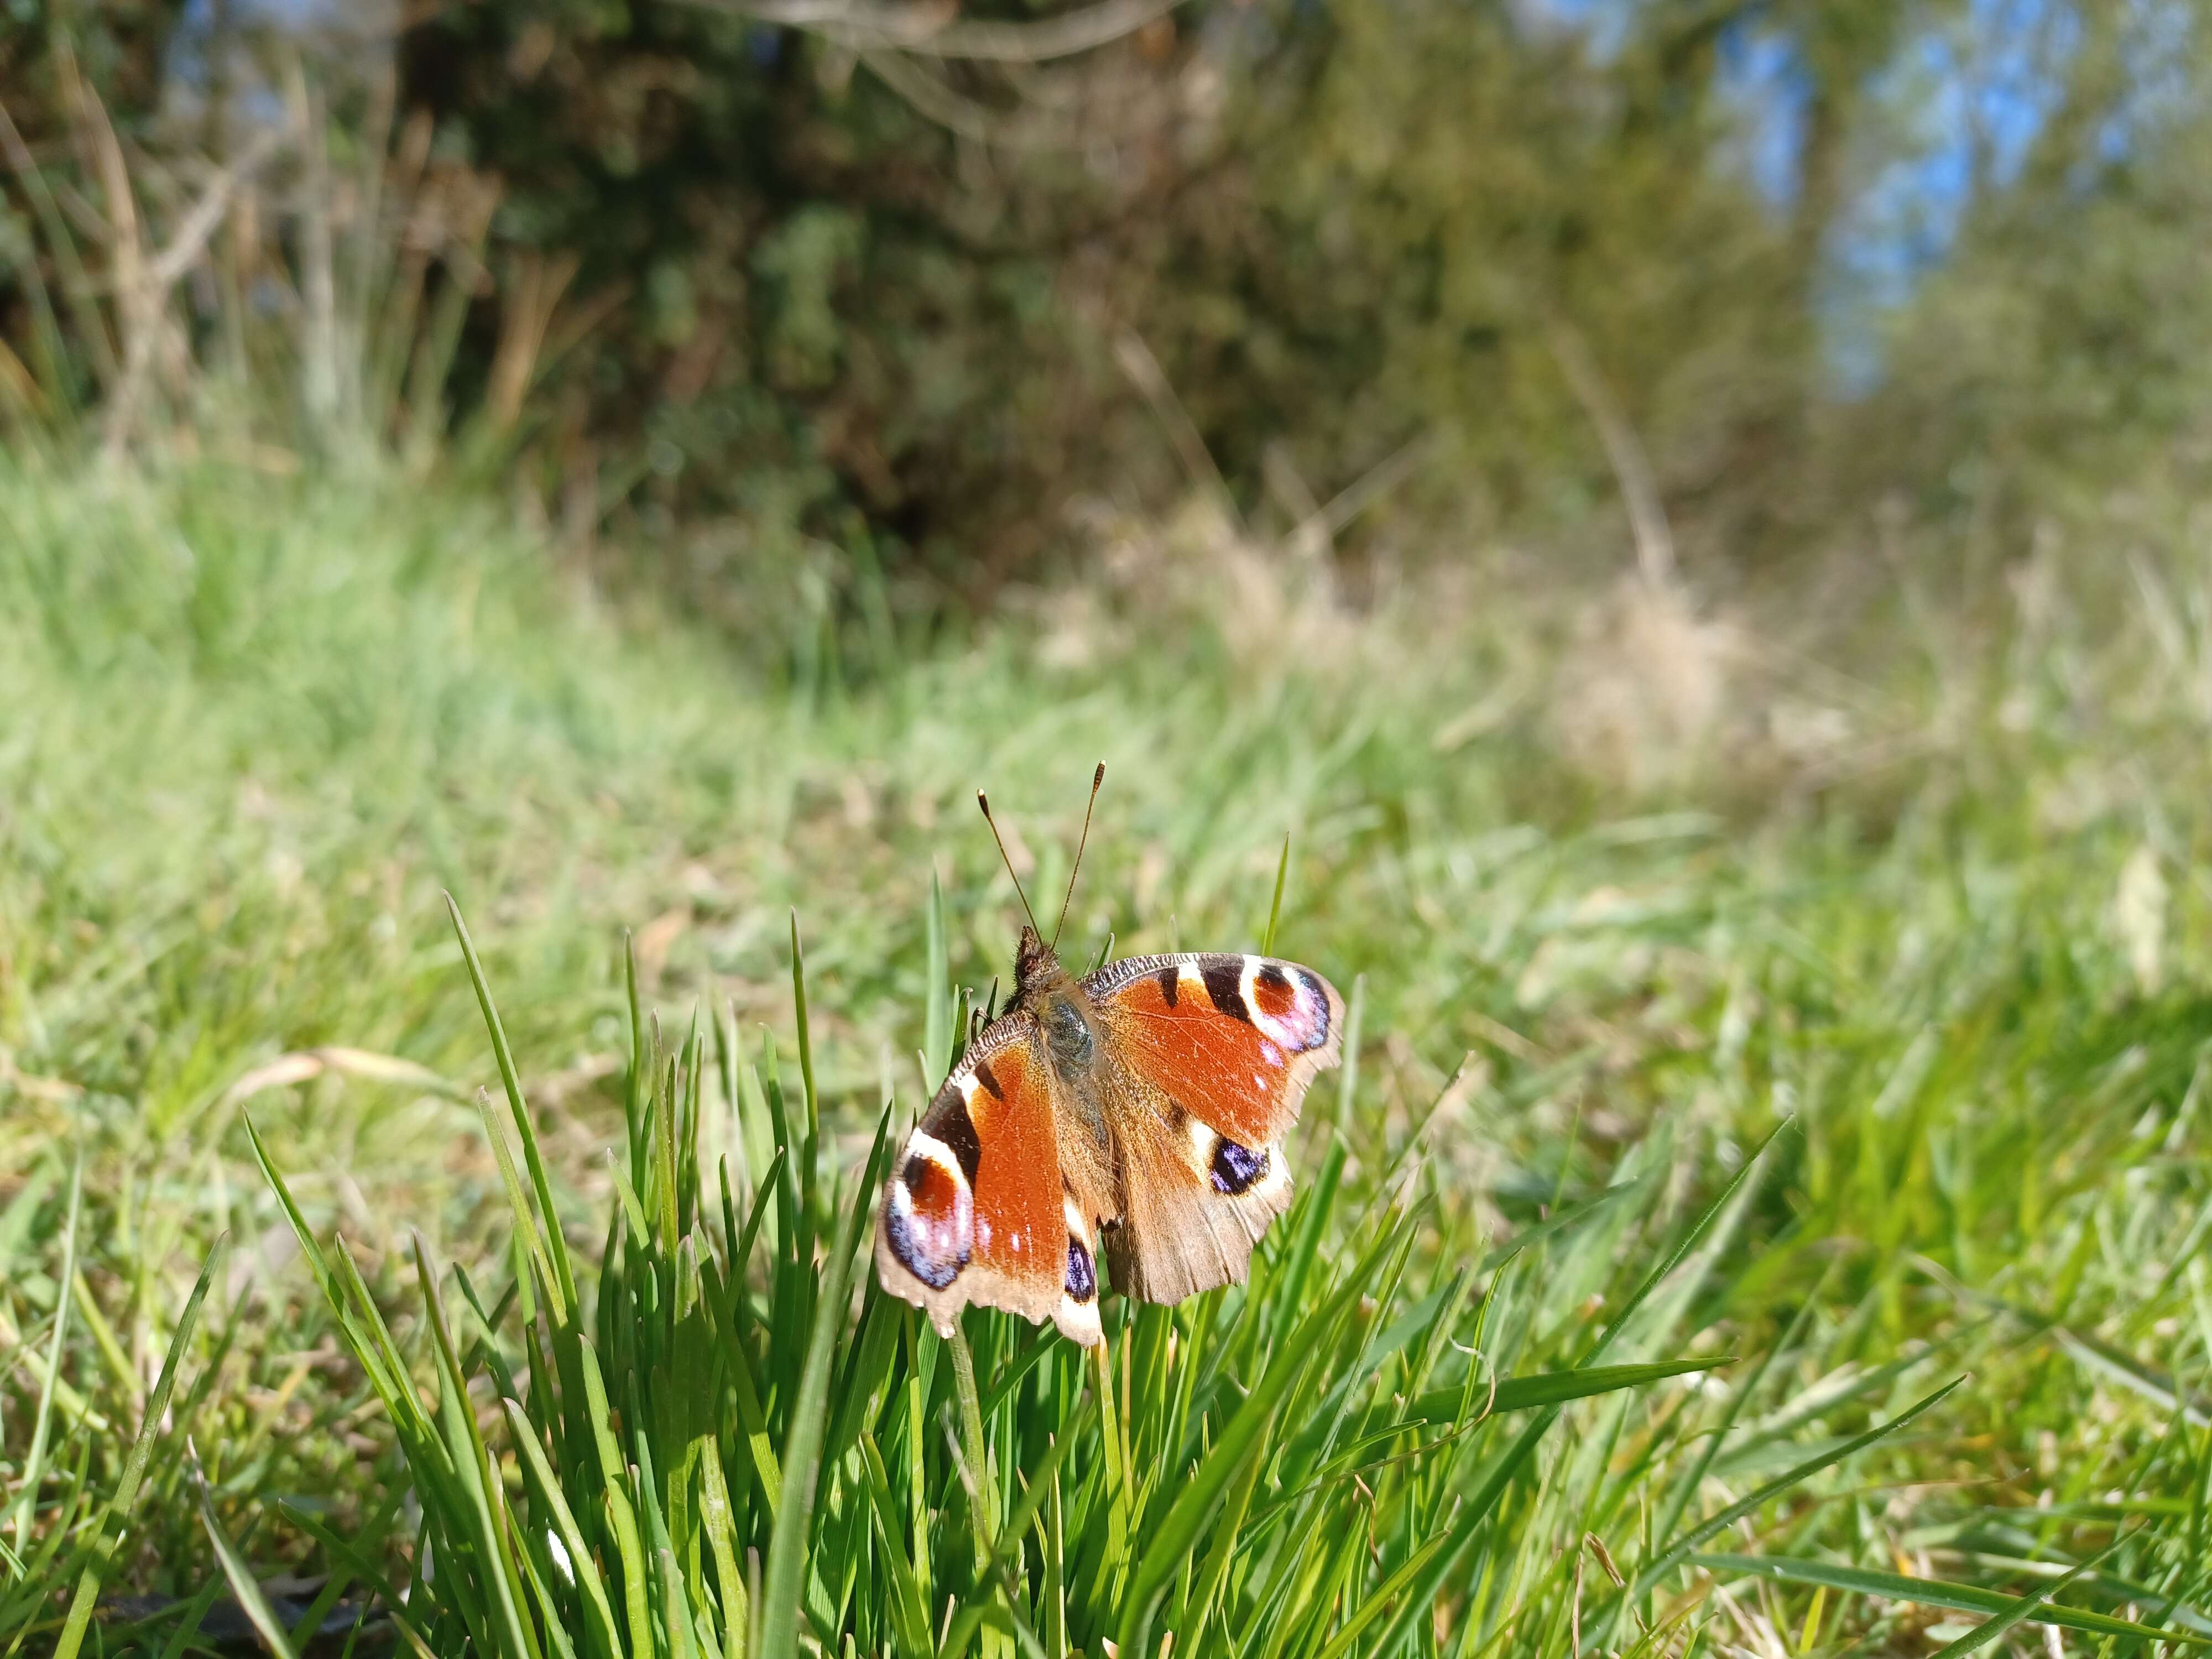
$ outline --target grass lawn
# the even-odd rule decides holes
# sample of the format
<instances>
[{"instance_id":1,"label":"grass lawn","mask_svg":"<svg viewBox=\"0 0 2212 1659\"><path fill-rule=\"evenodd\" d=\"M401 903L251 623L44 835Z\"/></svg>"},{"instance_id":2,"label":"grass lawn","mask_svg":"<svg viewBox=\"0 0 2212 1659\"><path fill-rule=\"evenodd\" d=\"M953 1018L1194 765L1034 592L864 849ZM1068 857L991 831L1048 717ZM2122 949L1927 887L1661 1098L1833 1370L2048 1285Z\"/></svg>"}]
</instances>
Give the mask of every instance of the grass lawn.
<instances>
[{"instance_id":1,"label":"grass lawn","mask_svg":"<svg viewBox=\"0 0 2212 1659\"><path fill-rule=\"evenodd\" d=\"M372 471L101 471L19 457L0 472L0 1653L317 1645L374 1602L362 1644L520 1655L841 1652L1299 1656L2149 1650L2212 1644L2212 1106L2206 1103L2212 638L2201 558L2144 556L2131 586L2024 559L2005 605L1976 611L1889 579L1818 664L1761 629L1649 595L1446 572L1338 604L1199 524L1113 531L1092 591L1024 597L999 622L928 629L867 602L847 628L764 611L744 647L649 605L599 595L498 507ZM902 1133L1011 951L1018 912L971 799L986 785L1033 892L1058 893L1096 759L1109 766L1067 954L1274 945L1358 993L1355 1062L1316 1087L1293 1149L1302 1198L1259 1250L1251 1285L1161 1310L1112 1301L1098 1355L981 1313L950 1343L868 1285L866 1164L882 1123ZM514 1062L505 1083L443 891L465 915Z\"/></svg>"}]
</instances>

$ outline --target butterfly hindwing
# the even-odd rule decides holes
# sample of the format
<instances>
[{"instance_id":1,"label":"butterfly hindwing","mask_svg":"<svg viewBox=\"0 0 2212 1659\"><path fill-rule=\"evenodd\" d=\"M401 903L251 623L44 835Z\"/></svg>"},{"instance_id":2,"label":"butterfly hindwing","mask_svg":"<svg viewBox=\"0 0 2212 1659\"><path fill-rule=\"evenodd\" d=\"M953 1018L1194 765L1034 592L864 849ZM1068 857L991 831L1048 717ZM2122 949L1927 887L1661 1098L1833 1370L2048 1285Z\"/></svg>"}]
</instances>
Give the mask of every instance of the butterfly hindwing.
<instances>
[{"instance_id":1,"label":"butterfly hindwing","mask_svg":"<svg viewBox=\"0 0 2212 1659\"><path fill-rule=\"evenodd\" d=\"M1300 965L1252 955L1194 953L1136 957L1109 964L1082 984L1110 1035L1120 1075L1114 1118L1127 1211L1109 1242L1117 1288L1146 1300L1171 1301L1245 1276L1251 1247L1291 1200L1291 1182L1282 1145L1313 1078L1341 1055L1343 1001L1326 979Z\"/></svg>"},{"instance_id":2,"label":"butterfly hindwing","mask_svg":"<svg viewBox=\"0 0 2212 1659\"><path fill-rule=\"evenodd\" d=\"M985 1029L939 1091L909 1138L886 1184L876 1246L878 1275L886 1289L926 1310L940 1332L949 1334L962 1307L972 1303L1000 1308L1035 1321L1053 1318L1065 1334L1085 1344L1098 1341L1097 1279L1090 1226L1065 1192L1048 1066L1042 1054L1035 1019L1016 1010Z\"/></svg>"}]
</instances>

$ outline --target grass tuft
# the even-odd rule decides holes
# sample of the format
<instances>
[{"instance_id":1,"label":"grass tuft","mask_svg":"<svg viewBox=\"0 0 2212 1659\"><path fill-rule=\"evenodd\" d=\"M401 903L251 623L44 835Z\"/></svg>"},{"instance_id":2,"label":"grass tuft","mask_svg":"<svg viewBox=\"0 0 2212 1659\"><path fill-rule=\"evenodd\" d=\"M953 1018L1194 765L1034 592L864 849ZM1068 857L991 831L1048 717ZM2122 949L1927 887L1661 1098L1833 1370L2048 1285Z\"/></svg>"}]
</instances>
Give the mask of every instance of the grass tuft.
<instances>
[{"instance_id":1,"label":"grass tuft","mask_svg":"<svg viewBox=\"0 0 2212 1659\"><path fill-rule=\"evenodd\" d=\"M1618 1536L1627 1489L1711 1466L1708 1419L1734 1423L1736 1407L1642 1406L1638 1391L1729 1364L1717 1357L1599 1364L1612 1346L1694 1341L1693 1307L1729 1285L1723 1235L1772 1161L1772 1137L1701 1210L1672 1218L1652 1182L1489 1260L1465 1227L1382 1197L1403 1170L1386 1170L1364 1204L1322 1182L1256 1257L1252 1283L1170 1309L1119 1304L1096 1356L992 1313L972 1312L950 1342L854 1269L880 1178L896 1103L887 1098L856 1179L830 1180L812 1103L808 1004L794 922L791 973L803 1097L787 1100L771 1060L744 1068L726 1042L713 1064L697 1024L671 1054L654 1024L633 1030L628 1168L595 1285L501 1157L518 1233L514 1283L489 1316L461 1274L474 1324L456 1329L419 1237L415 1255L437 1406L426 1412L374 1303L307 1226L276 1164L264 1164L363 1372L377 1379L422 1509L401 1626L430 1651L544 1656L1044 1653L1176 1648L1334 1658L1353 1650L1478 1652L1552 1626L1647 1630L1654 1592L1677 1595L1701 1544L1749 1517L1785 1511L1800 1490L1906 1428L1960 1386L1953 1381L1668 1535ZM710 1075L726 1112L768 1111L778 1159L759 1187L707 1190L698 1141ZM1632 1412L1643 1419L1632 1459L1536 1456L1565 1413L1597 1401L1614 1450ZM1548 1285L1611 1282L1601 1262L1638 1234L1654 1260L1621 1299L1553 1300ZM502 1077L515 1077L493 998L457 908L453 916ZM1581 1550L1555 1545L1587 1538L1616 1583L1609 1601L1586 1605ZM512 1127L533 1170L542 1163L517 1085ZM1512 1593L1438 1600L1455 1583ZM1992 1620L2024 1618L2018 1598L1997 1597ZM781 1176L794 1156L819 1178Z\"/></svg>"}]
</instances>

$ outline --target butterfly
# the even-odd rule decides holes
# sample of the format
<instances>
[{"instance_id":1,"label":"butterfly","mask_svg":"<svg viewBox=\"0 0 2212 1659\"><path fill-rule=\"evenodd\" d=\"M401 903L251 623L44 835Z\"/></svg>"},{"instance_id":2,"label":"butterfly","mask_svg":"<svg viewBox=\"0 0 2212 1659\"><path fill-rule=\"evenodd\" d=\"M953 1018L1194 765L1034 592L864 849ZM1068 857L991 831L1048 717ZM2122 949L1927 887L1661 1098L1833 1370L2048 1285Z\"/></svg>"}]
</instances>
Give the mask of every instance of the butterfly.
<instances>
[{"instance_id":1,"label":"butterfly","mask_svg":"<svg viewBox=\"0 0 2212 1659\"><path fill-rule=\"evenodd\" d=\"M884 1187L874 1250L883 1288L925 1310L945 1335L970 1303L1044 1321L1085 1346L1100 1342L1101 1252L1115 1289L1134 1299L1168 1304L1245 1278L1253 1246L1290 1202L1293 1183L1282 1145L1314 1076L1340 1059L1344 1002L1313 969L1255 954L1181 953L1124 957L1077 978L1039 934L1033 916L1020 933L1011 1002L975 1036L910 1134Z\"/></svg>"}]
</instances>

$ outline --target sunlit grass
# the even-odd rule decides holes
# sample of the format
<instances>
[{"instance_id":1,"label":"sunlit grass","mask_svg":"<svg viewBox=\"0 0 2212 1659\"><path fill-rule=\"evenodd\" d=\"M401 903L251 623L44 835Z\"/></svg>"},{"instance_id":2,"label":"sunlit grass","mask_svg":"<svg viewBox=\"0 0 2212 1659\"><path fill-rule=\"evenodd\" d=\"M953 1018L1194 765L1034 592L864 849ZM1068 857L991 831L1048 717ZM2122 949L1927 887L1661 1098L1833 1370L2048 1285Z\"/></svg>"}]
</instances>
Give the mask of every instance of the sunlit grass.
<instances>
[{"instance_id":1,"label":"sunlit grass","mask_svg":"<svg viewBox=\"0 0 2212 1659\"><path fill-rule=\"evenodd\" d=\"M565 1239L538 1224L548 1194L531 1118L473 951L470 951L529 1183L488 1115L514 1219L514 1280L492 1314L461 1278L472 1322L448 1318L437 1269L417 1243L422 1320L437 1364L435 1412L343 1248L325 1252L264 1156L316 1279L395 1425L423 1511L408 1560L439 1565L404 1588L370 1580L412 1644L435 1653L794 1652L800 1638L908 1655L1116 1645L1147 1652L1156 1626L1191 1650L1331 1655L1410 1638L1466 1652L1581 1616L1581 1548L1620 1494L1604 1469L1565 1483L1535 1477L1530 1461L1567 1403L1711 1371L1724 1358L1604 1364L1624 1334L1647 1346L1680 1338L1693 1297L1726 1259L1707 1234L1730 1230L1757 1159L1698 1217L1671 1217L1638 1180L1495 1251L1410 1197L1354 1207L1342 1183L1346 1144L1324 1133L1318 1179L1246 1287L1173 1309L1121 1307L1106 1346L1090 1352L996 1315L971 1316L949 1341L870 1281L849 1315L856 1253L883 1169L891 1100L857 1181L825 1187L801 972L794 948L799 1088L787 1095L769 1047L761 1071L738 1058L735 1030L692 1030L672 1055L635 1023L625 1094L629 1162L589 1318ZM776 1148L757 1182L701 1165L699 1129L711 1073L726 1104ZM1658 1555L1603 1601L1615 1621L1735 1516L1674 1516ZM1710 1410L1657 1412L1631 1484L1688 1467ZM1915 1419L1948 1389L1767 1483L1736 1510L1748 1515ZM1576 1259L1638 1235L1652 1261L1637 1285ZM1549 1301L1547 1267L1611 1288L1576 1305ZM1456 1585L1516 1583L1513 1605L1460 1604ZM951 986L933 980L929 1025L948 1029ZM474 1380L489 1387L500 1411L457 1410ZM1663 1284L1674 1318L1639 1317Z\"/></svg>"},{"instance_id":2,"label":"sunlit grass","mask_svg":"<svg viewBox=\"0 0 2212 1659\"><path fill-rule=\"evenodd\" d=\"M1924 1651L2017 1615L2134 1651L2132 1625L2212 1635L2207 899L2193 873L2207 768L2193 635L2122 622L2020 638L1952 665L1877 655L1855 665L1915 758L1821 793L1717 753L1631 801L1498 682L1538 684L1561 631L1535 599L1344 617L1278 654L1199 606L1098 624L1095 649L1036 660L1048 617L949 641L898 635L745 659L670 618L596 602L500 514L356 477L284 483L208 470L87 478L21 467L0 479L0 1644L113 1651L252 1623L255 1572L335 1575L258 1597L288 1640L374 1605L441 1652L726 1652L754 1626L862 1652L1133 1650L1255 1655ZM1016 1322L972 1314L962 1354L866 1283L864 1169L886 1104L897 1131L951 1059L958 1002L1006 971L1012 901L968 803L981 781L1050 888L1099 757L1110 774L1071 929L1086 951L1256 945L1290 831L1279 948L1364 990L1357 1064L1308 1103L1296 1209L1270 1233L1249 1287L1165 1311L1110 1304L1108 1369ZM498 1062L441 889L467 906L514 1057ZM818 1465L808 1526L778 1530L787 1481ZM791 905L805 918L807 1014L795 1011ZM1611 1392L1547 1396L1579 1371Z\"/></svg>"}]
</instances>

